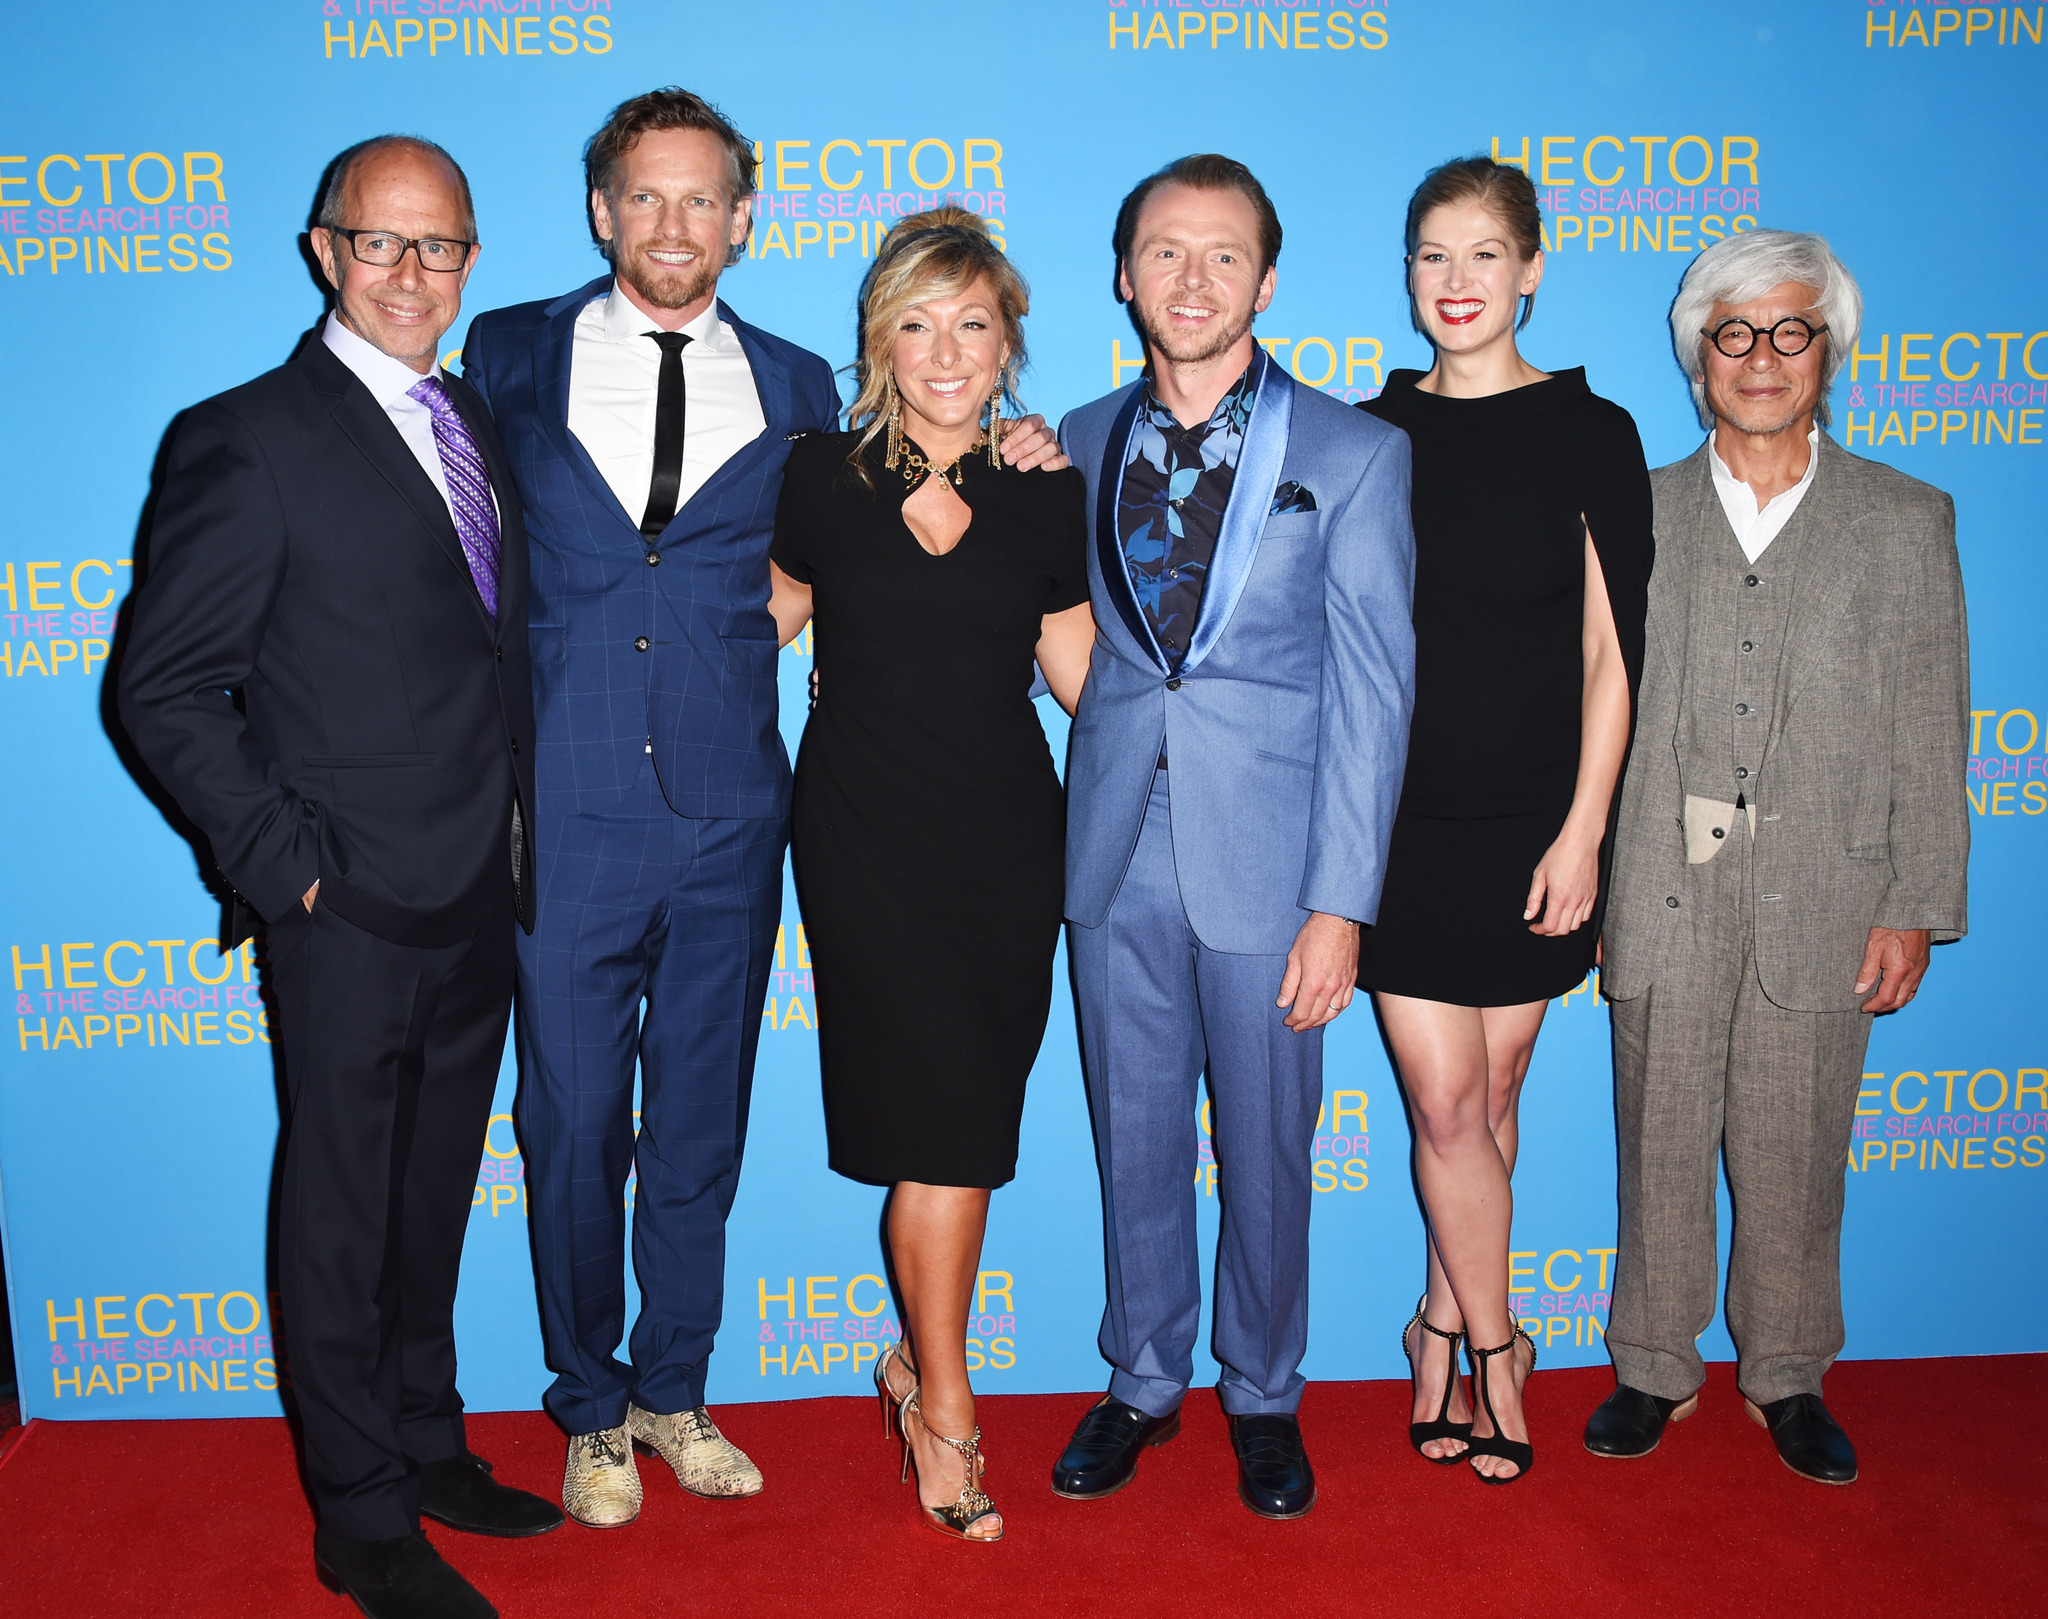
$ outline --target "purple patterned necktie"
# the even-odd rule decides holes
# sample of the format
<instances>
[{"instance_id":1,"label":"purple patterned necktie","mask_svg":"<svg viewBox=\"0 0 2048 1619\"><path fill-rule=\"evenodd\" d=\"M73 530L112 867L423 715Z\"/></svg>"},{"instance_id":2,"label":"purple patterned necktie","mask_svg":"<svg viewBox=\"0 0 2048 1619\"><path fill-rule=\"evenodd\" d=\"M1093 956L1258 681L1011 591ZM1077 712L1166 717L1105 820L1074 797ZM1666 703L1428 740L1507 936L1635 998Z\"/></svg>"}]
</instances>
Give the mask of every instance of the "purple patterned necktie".
<instances>
[{"instance_id":1,"label":"purple patterned necktie","mask_svg":"<svg viewBox=\"0 0 2048 1619\"><path fill-rule=\"evenodd\" d=\"M496 619L501 530L484 460L439 377L429 376L408 390L408 397L426 406L433 415L433 430L458 536L473 578L486 610Z\"/></svg>"}]
</instances>

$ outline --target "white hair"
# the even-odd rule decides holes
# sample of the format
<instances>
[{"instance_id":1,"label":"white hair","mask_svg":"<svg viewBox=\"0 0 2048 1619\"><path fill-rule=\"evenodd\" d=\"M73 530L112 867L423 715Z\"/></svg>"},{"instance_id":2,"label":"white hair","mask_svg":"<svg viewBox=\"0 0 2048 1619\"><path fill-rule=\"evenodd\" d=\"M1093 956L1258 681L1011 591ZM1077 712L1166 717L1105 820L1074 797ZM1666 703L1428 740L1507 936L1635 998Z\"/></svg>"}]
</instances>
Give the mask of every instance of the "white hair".
<instances>
[{"instance_id":1,"label":"white hair","mask_svg":"<svg viewBox=\"0 0 2048 1619\"><path fill-rule=\"evenodd\" d=\"M1715 420L1707 402L1704 372L1704 328L1715 304L1744 304L1782 284L1792 283L1817 289L1816 308L1825 326L1822 389L1815 416L1822 425L1829 421L1828 394L1841 367L1855 351L1863 303L1857 283L1820 235L1762 228L1728 236L1699 253L1683 277L1669 316L1675 354L1689 384L1701 427L1712 429Z\"/></svg>"}]
</instances>

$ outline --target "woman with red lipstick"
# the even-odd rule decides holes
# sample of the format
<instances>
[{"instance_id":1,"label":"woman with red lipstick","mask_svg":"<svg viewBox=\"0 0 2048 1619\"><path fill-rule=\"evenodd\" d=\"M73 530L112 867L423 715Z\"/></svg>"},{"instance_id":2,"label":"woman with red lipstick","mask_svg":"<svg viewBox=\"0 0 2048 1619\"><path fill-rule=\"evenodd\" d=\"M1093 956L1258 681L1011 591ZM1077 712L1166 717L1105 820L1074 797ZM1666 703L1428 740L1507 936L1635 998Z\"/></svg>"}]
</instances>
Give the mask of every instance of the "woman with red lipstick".
<instances>
[{"instance_id":1,"label":"woman with red lipstick","mask_svg":"<svg viewBox=\"0 0 2048 1619\"><path fill-rule=\"evenodd\" d=\"M1428 372L1396 370L1364 409L1403 429L1412 441L1417 687L1407 771L1377 924L1362 931L1359 982L1373 991L1408 1101L1428 1236L1427 1291L1402 1338L1415 1377L1411 1444L1431 1462L1467 1460L1485 1483L1506 1484L1533 1466L1521 1396L1536 1353L1508 1306L1508 1250L1519 1094L1549 999L1582 981L1594 963L1607 843L1642 661L1652 544L1650 484L1635 424L1624 410L1590 392L1582 368L1545 374L1517 350L1544 271L1535 189L1524 172L1475 156L1432 169L1409 203L1405 247L1414 320L1436 351ZM1459 1386L1454 1355L1463 1337L1473 1371L1474 1399Z\"/></svg>"}]
</instances>

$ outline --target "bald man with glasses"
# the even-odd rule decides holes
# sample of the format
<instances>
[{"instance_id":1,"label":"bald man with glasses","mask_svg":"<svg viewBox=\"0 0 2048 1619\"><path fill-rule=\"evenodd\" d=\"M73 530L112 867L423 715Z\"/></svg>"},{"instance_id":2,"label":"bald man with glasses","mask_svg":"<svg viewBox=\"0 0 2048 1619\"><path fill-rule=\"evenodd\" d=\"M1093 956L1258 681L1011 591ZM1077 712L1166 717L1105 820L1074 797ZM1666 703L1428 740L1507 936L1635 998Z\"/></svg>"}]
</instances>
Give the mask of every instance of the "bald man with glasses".
<instances>
[{"instance_id":1,"label":"bald man with glasses","mask_svg":"<svg viewBox=\"0 0 2048 1619\"><path fill-rule=\"evenodd\" d=\"M332 164L311 246L335 292L332 312L285 365L186 412L174 430L119 675L120 714L144 761L204 835L234 897L233 943L263 930L288 1104L276 1249L291 1394L301 1425L319 1572L375 1619L486 1619L496 1611L420 1534L420 1518L495 1537L541 1534L564 1522L550 1501L500 1485L466 1445L452 1320L461 1252L510 1012L517 930L533 926L533 718L528 650L526 538L517 493L483 401L436 361L479 249L467 182L445 151L412 137L383 137L352 148Z\"/></svg>"}]
</instances>

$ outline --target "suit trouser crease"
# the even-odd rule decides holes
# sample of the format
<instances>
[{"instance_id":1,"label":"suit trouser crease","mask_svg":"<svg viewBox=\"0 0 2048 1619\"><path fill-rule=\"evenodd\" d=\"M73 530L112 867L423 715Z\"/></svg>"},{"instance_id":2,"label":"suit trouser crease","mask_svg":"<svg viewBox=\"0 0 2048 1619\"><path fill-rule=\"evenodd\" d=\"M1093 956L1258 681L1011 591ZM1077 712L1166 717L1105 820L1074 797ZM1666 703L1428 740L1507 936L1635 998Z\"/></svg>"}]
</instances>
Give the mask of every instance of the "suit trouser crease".
<instances>
[{"instance_id":1,"label":"suit trouser crease","mask_svg":"<svg viewBox=\"0 0 2048 1619\"><path fill-rule=\"evenodd\" d=\"M272 925L270 938L289 1110L281 1199L279 1269L292 1391L304 1434L308 1480L322 1524L353 1539L388 1539L417 1528L417 1468L465 1448L452 1321L460 1259L502 1053L513 982L510 914L460 944L434 949L400 945L370 934L319 904L313 913Z\"/></svg>"},{"instance_id":2,"label":"suit trouser crease","mask_svg":"<svg viewBox=\"0 0 2048 1619\"><path fill-rule=\"evenodd\" d=\"M1072 927L1070 949L1080 1001L1083 1051L1104 1190L1107 1296L1099 1347L1113 1367L1110 1393L1155 1417L1176 1410L1191 1380L1201 1306L1197 1221L1197 1102L1205 1064L1213 1096L1212 1121L1222 1212L1218 1250L1213 1348L1223 1367L1221 1402L1233 1414L1295 1411L1304 1385L1297 1368L1306 1345L1310 1148L1321 1097L1322 1032L1295 1035L1274 1003L1285 966L1285 955L1233 955L1206 949L1188 923L1174 866L1167 776L1156 776L1137 846L1111 911L1098 928Z\"/></svg>"},{"instance_id":3,"label":"suit trouser crease","mask_svg":"<svg viewBox=\"0 0 2048 1619\"><path fill-rule=\"evenodd\" d=\"M1860 1012L1800 1012L1777 1007L1764 995L1757 973L1751 839L1739 816L1713 859L1688 867L1684 904L1693 928L1689 958L1630 1000L1613 1002L1620 1203L1619 1253L1608 1341L1620 1382L1668 1399L1684 1399L1704 1381L1705 1367L1695 1341L1713 1320L1717 1277L1717 1173L1724 1154L1734 1213L1727 1284L1727 1323L1739 1351L1739 1386L1758 1403L1814 1392L1845 1341L1838 1263L1847 1156L1871 1018Z\"/></svg>"},{"instance_id":4,"label":"suit trouser crease","mask_svg":"<svg viewBox=\"0 0 2048 1619\"><path fill-rule=\"evenodd\" d=\"M519 942L520 1141L526 1157L544 1345L555 1378L546 1407L573 1434L618 1426L629 1402L662 1414L703 1404L708 1359L722 1315L726 1223L737 1187L763 1006L779 917L786 824L780 819L692 819L671 812L648 763L623 802L611 812L560 817L539 843L539 909L534 935ZM615 1355L625 1328L625 1193L635 1171L632 1258L642 1306L629 1334L630 1365ZM635 1075L641 1081L638 1137L633 1112Z\"/></svg>"}]
</instances>

